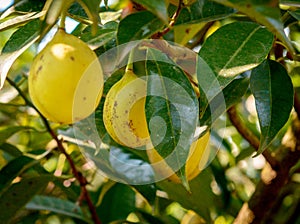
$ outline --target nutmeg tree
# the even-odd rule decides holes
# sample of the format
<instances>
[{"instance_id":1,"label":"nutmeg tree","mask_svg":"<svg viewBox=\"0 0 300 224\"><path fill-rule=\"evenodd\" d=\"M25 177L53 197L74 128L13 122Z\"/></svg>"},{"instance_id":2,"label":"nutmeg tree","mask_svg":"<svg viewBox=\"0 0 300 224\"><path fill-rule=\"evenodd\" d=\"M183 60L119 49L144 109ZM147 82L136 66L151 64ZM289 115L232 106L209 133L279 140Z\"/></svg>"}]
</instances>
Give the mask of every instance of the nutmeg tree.
<instances>
[{"instance_id":1,"label":"nutmeg tree","mask_svg":"<svg viewBox=\"0 0 300 224\"><path fill-rule=\"evenodd\" d=\"M85 0L10 0L0 5L0 223L154 223L200 223L279 223L299 223L300 155L300 102L299 85L300 3L295 0L238 1L230 0L121 0L117 1Z\"/></svg>"}]
</instances>

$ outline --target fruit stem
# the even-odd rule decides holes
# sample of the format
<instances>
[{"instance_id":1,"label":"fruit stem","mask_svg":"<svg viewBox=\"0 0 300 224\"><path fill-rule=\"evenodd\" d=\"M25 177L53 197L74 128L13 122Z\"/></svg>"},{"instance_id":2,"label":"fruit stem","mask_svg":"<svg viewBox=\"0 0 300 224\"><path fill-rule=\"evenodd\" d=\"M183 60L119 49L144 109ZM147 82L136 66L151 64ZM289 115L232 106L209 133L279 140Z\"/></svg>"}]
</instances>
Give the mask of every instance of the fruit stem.
<instances>
[{"instance_id":1,"label":"fruit stem","mask_svg":"<svg viewBox=\"0 0 300 224\"><path fill-rule=\"evenodd\" d=\"M134 53L134 49L132 49L129 54L128 62L126 67L125 72L126 73L130 71L133 71L133 65Z\"/></svg>"}]
</instances>

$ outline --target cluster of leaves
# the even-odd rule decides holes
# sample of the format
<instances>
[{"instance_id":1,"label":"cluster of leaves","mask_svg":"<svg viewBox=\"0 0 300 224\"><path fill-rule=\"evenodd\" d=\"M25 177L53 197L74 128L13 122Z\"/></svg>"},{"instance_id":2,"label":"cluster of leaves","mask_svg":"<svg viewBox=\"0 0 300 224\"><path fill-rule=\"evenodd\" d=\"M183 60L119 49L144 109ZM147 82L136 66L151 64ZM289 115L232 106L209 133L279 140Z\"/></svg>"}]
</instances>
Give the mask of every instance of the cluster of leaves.
<instances>
[{"instance_id":1,"label":"cluster of leaves","mask_svg":"<svg viewBox=\"0 0 300 224\"><path fill-rule=\"evenodd\" d=\"M164 0L147 1L143 0L119 1L113 6L99 0L79 0L72 3L66 13L67 17L76 27L69 32L85 41L99 56L106 76L103 99L95 112L96 138L90 136L94 134L88 119L72 126L61 126L53 123L50 127L64 137L64 146L79 170L89 181L89 191L97 213L102 223L122 223L126 222L153 223L188 223L196 219L201 223L231 223L253 192L265 160L261 155L254 158L250 155L276 150L290 123L290 116L299 83L299 35L300 5L298 1L259 1L207 0L183 1L191 4L183 5L175 21L170 21L179 6ZM44 223L93 223L87 204L81 197L81 186L73 179L72 170L65 156L60 153L39 116L35 112L28 101L27 76L30 65L39 43L43 45L49 33L54 31L66 2L58 0L46 1L24 0L15 3L0 15L1 46L0 63L0 161L0 223L33 223L37 221ZM189 191L181 185L166 180L155 183L154 173L144 153L117 145L106 133L102 120L102 109L105 95L110 88L122 76L122 69L111 74L116 62L110 59L120 55L111 50L133 41L150 39L161 32L164 40L179 44L181 48L168 44L157 47L153 41L146 52L145 61L133 64L137 74L150 76L154 74L179 84L188 94L188 99L179 94L181 89L170 88L162 82L157 85L157 78L149 79L146 109L148 122L157 115L163 119L167 127L164 141L155 148L164 158L171 153L181 135L186 135L183 151L187 152L198 121L211 130L211 148L213 156L208 167L189 183ZM294 178L282 196L272 223L300 222L295 212L299 206L299 178ZM235 104L244 124L255 135L261 137L258 149L251 145L233 128L224 113ZM181 51L182 46L190 50L193 58L185 58ZM165 99L178 100L179 107L174 108ZM166 92L164 96L154 97L157 92ZM111 180L100 175L98 170L104 172ZM199 100L193 89L198 89L200 93ZM98 136L104 144L94 141ZM183 180L186 175L180 171ZM177 115L185 112L185 116Z\"/></svg>"}]
</instances>

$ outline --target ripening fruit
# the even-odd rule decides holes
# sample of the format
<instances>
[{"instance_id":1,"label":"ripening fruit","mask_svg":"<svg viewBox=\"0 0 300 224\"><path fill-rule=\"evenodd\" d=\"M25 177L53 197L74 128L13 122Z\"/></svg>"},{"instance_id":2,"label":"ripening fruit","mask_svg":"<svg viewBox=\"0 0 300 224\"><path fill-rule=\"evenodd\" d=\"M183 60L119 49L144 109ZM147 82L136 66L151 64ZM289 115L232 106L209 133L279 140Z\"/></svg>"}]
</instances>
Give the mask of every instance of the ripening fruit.
<instances>
[{"instance_id":1,"label":"ripening fruit","mask_svg":"<svg viewBox=\"0 0 300 224\"><path fill-rule=\"evenodd\" d=\"M113 85L106 96L103 111L103 120L107 131L112 138L118 143L125 146L133 148L141 147L151 143L146 120L145 113L146 82L146 81L136 76L132 70L128 69L120 80Z\"/></svg>"},{"instance_id":2,"label":"ripening fruit","mask_svg":"<svg viewBox=\"0 0 300 224\"><path fill-rule=\"evenodd\" d=\"M192 180L194 178L204 169L207 162L209 158L210 151L208 146L210 135L209 131L203 135L203 136L192 143L190 149L187 161L185 165L185 172L188 180ZM157 173L162 177L166 177L173 182L178 183L182 182L179 178L163 159L155 149L150 149L152 150L147 150L147 154L152 166Z\"/></svg>"},{"instance_id":3,"label":"ripening fruit","mask_svg":"<svg viewBox=\"0 0 300 224\"><path fill-rule=\"evenodd\" d=\"M87 117L94 111L98 104L102 95L103 85L103 74L101 66L95 53L82 41L76 37L66 33L63 29L59 29L53 38L35 58L30 69L29 80L29 93L33 103L42 114L49 120L63 124L71 124Z\"/></svg>"}]
</instances>

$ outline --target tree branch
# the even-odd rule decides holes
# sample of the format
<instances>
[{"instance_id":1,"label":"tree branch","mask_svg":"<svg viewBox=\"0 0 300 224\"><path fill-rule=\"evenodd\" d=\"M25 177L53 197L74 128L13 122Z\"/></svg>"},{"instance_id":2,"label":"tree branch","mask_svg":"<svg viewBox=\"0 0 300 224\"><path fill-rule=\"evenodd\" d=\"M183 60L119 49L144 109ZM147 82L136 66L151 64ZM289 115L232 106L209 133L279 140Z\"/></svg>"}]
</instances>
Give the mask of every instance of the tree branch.
<instances>
[{"instance_id":1,"label":"tree branch","mask_svg":"<svg viewBox=\"0 0 300 224\"><path fill-rule=\"evenodd\" d=\"M249 128L245 125L243 121L240 117L237 111L236 106L231 106L233 107L229 108L227 112L230 120L233 125L237 130L249 143L256 151L258 151L260 142L256 135L254 135ZM267 150L265 150L262 154L270 165L272 166L270 167L275 167L279 164L278 163L272 154Z\"/></svg>"},{"instance_id":2,"label":"tree branch","mask_svg":"<svg viewBox=\"0 0 300 224\"><path fill-rule=\"evenodd\" d=\"M89 194L86 188L86 186L88 183L86 179L81 173L82 172L78 171L74 162L71 157L66 151L62 143L62 139L59 139L57 134L55 132L51 127L48 121L26 96L16 83L7 77L6 79L10 85L14 87L18 92L19 94L24 100L27 105L35 109L40 116L48 132L55 141L56 141L59 151L64 154L68 162L69 163L73 174L79 183L81 188L81 192L82 198L86 200L88 206L93 220L95 224L101 224L101 222L97 214L95 206L93 204Z\"/></svg>"},{"instance_id":3,"label":"tree branch","mask_svg":"<svg viewBox=\"0 0 300 224\"><path fill-rule=\"evenodd\" d=\"M275 157L278 162L278 166L270 172L270 167L266 172L262 171L262 177L248 203L248 208L241 210L234 223L238 224L241 223L245 224L250 223L254 224L269 223L268 220L272 215L272 208L276 203L276 199L288 182L290 178L290 171L293 166L299 161L300 157L300 149L299 151L300 143L300 121L297 119L293 119L292 130L287 131L285 138L286 139L278 150L276 150ZM242 214L244 213L251 214L252 219L250 221L242 218L246 216Z\"/></svg>"},{"instance_id":4,"label":"tree branch","mask_svg":"<svg viewBox=\"0 0 300 224\"><path fill-rule=\"evenodd\" d=\"M180 12L182 8L183 2L183 0L179 0L179 2L177 8L177 9L173 15L169 24L168 27L167 27L162 31L158 32L150 37L153 39L159 39L164 35L169 32L174 25L178 16L179 16Z\"/></svg>"}]
</instances>

